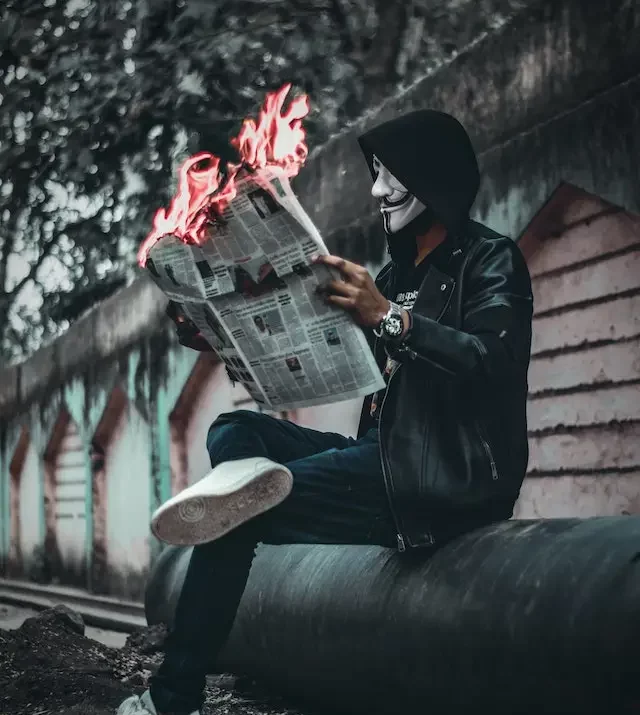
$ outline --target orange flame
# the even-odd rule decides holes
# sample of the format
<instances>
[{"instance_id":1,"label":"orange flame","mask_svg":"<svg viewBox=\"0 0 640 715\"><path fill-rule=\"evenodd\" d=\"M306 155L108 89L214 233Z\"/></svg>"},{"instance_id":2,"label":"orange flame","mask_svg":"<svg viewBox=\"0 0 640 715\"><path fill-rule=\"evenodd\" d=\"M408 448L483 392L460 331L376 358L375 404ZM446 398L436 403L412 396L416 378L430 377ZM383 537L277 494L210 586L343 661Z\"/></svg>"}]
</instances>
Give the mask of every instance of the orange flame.
<instances>
[{"instance_id":1,"label":"orange flame","mask_svg":"<svg viewBox=\"0 0 640 715\"><path fill-rule=\"evenodd\" d=\"M309 103L307 95L299 96L292 101L287 111L283 111L285 99L292 86L287 83L278 91L267 94L260 112L257 125L252 119L245 119L238 135L229 142L237 149L241 159L241 165L227 164L227 177L224 183L220 170L220 159L212 154L205 152L198 153L185 161L180 168L177 192L168 209L159 208L154 217L152 230L141 244L138 254L138 262L141 267L145 267L151 247L165 235L174 235L187 244L202 244L206 239L206 223L220 214L236 195L236 178L243 165L253 170L268 167L279 167L289 179L297 174L308 154L302 120L309 113Z\"/></svg>"},{"instance_id":2,"label":"orange flame","mask_svg":"<svg viewBox=\"0 0 640 715\"><path fill-rule=\"evenodd\" d=\"M305 141L305 132L302 126L302 120L309 112L308 96L304 95L300 96L292 101L287 112L283 114L283 108L286 96L291 88L291 84L286 84L279 91L268 94L259 115L258 125L251 119L245 119L237 137L231 140L231 144L239 151L243 163L255 169L261 168L268 165L281 167L289 177L295 176L306 159L308 151Z\"/></svg>"}]
</instances>

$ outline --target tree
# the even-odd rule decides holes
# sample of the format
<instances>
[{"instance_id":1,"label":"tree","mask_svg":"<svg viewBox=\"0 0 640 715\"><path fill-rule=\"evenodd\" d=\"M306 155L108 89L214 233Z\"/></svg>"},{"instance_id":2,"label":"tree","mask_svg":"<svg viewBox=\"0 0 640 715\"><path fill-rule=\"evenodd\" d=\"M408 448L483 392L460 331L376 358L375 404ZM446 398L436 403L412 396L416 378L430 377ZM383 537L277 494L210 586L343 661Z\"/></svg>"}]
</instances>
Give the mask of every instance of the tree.
<instances>
[{"instance_id":1,"label":"tree","mask_svg":"<svg viewBox=\"0 0 640 715\"><path fill-rule=\"evenodd\" d=\"M308 92L313 104L306 125L310 147L316 145L401 85L444 59L490 25L525 3L514 0L483 2L484 12L469 14L473 0L451 0L447 3L364 0L106 0L5 0L0 12L0 356L5 361L25 356L134 275L136 248L148 230L153 210L168 202L178 161L199 149L217 151L246 115L254 113L267 91L293 80L295 90ZM437 22L438 33L426 32Z\"/></svg>"}]
</instances>

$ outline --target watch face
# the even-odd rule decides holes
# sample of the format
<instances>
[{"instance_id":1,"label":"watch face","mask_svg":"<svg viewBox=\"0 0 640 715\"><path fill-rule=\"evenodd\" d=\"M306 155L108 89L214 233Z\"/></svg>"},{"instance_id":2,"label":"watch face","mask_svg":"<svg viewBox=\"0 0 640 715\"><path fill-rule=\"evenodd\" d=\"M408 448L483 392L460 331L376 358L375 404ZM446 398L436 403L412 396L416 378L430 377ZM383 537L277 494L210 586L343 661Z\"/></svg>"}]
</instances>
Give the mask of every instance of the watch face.
<instances>
[{"instance_id":1,"label":"watch face","mask_svg":"<svg viewBox=\"0 0 640 715\"><path fill-rule=\"evenodd\" d=\"M392 315L384 321L383 327L385 332L391 337L395 337L399 336L402 332L403 328L403 322L400 316Z\"/></svg>"}]
</instances>

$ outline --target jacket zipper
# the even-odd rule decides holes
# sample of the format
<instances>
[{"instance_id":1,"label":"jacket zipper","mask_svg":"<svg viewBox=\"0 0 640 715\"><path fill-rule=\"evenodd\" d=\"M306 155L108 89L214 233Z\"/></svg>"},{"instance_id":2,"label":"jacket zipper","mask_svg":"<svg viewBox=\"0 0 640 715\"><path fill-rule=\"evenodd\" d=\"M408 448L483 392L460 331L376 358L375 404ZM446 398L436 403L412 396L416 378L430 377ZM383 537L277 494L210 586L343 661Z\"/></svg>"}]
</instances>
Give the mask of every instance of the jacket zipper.
<instances>
[{"instance_id":1,"label":"jacket zipper","mask_svg":"<svg viewBox=\"0 0 640 715\"><path fill-rule=\"evenodd\" d=\"M488 442L483 435L481 428L478 422L476 420L476 430L480 439L484 449L487 457L490 463L491 472L493 481L497 481L499 477L496 464L493 456L491 448Z\"/></svg>"},{"instance_id":2,"label":"jacket zipper","mask_svg":"<svg viewBox=\"0 0 640 715\"><path fill-rule=\"evenodd\" d=\"M400 526L400 521L394 506L392 492L390 470L387 474L386 465L386 461L383 448L382 429L382 424L383 410L392 380L395 375L401 367L401 362L394 369L390 375L385 389L382 401L380 405L378 417L379 443L379 449L381 462L381 466L390 509L396 530L397 547L399 552L406 552L406 542ZM438 319L443 315L451 299L451 294ZM428 530L429 542L432 546L435 542L430 531ZM374 356L377 350L378 342L379 338L376 336L374 344ZM412 352L411 358L415 359L415 353Z\"/></svg>"},{"instance_id":3,"label":"jacket zipper","mask_svg":"<svg viewBox=\"0 0 640 715\"><path fill-rule=\"evenodd\" d=\"M406 543L400 527L400 523L393 503L392 492L390 481L386 468L386 462L382 442L382 420L383 410L392 380L399 369L401 365L399 363L389 376L389 377L380 408L378 417L379 443L379 447L382 471L388 498L390 509L396 529L397 547L399 552L404 552L406 549Z\"/></svg>"}]
</instances>

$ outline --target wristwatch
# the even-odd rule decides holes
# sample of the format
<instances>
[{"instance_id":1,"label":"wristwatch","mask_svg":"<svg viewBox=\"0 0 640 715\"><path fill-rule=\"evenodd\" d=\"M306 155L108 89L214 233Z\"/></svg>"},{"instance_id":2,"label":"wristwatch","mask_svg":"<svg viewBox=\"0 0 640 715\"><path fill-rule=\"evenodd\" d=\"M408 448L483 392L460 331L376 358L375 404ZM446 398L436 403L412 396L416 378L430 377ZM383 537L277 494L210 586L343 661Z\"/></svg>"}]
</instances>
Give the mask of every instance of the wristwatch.
<instances>
[{"instance_id":1,"label":"wristwatch","mask_svg":"<svg viewBox=\"0 0 640 715\"><path fill-rule=\"evenodd\" d=\"M396 303L389 301L390 307L388 311L379 324L373 331L376 337L388 340L397 340L402 335L404 328L402 309Z\"/></svg>"}]
</instances>

